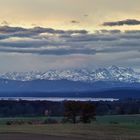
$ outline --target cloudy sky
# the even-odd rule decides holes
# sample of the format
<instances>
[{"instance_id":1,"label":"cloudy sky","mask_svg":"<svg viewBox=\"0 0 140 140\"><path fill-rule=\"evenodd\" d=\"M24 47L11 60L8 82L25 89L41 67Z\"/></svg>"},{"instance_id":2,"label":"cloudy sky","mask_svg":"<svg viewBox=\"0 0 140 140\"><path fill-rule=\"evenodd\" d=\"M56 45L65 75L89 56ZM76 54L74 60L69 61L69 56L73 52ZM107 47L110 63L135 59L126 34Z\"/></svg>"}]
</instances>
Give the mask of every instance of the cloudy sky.
<instances>
[{"instance_id":1,"label":"cloudy sky","mask_svg":"<svg viewBox=\"0 0 140 140\"><path fill-rule=\"evenodd\" d=\"M140 8L140 0L119 0L115 1L111 0L0 0L0 7L1 11L0 16L0 72L15 71L34 71L39 70L44 71L50 69L60 69L83 68L94 69L100 67L106 67L113 65L128 67L131 67L140 72Z\"/></svg>"}]
</instances>

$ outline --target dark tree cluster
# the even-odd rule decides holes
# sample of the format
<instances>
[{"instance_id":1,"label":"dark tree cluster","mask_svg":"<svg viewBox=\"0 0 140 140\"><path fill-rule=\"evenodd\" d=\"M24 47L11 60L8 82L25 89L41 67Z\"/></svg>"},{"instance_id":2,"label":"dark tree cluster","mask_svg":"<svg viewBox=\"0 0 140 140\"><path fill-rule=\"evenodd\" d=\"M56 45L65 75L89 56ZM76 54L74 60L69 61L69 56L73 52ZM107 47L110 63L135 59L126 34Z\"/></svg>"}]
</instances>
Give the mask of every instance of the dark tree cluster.
<instances>
[{"instance_id":1,"label":"dark tree cluster","mask_svg":"<svg viewBox=\"0 0 140 140\"><path fill-rule=\"evenodd\" d=\"M140 114L140 99L124 99L126 100L122 100L111 102L102 102L104 101L97 102L95 103L96 107L96 114L99 115L125 115L129 114L127 115L132 114Z\"/></svg>"},{"instance_id":2,"label":"dark tree cluster","mask_svg":"<svg viewBox=\"0 0 140 140\"><path fill-rule=\"evenodd\" d=\"M37 116L42 116L46 115L53 116L62 116L65 114L68 119L68 115L74 123L75 122L78 121L75 119L81 120L84 122L89 121L91 117L92 116L98 115L116 115L135 114L140 114L140 100L138 99L124 99L126 100L122 100L111 102L107 102L103 101L97 102L66 102L68 101L61 102L41 101L26 101L22 100L16 101L7 100L9 101L1 100L0 101L0 117L14 117Z\"/></svg>"},{"instance_id":3,"label":"dark tree cluster","mask_svg":"<svg viewBox=\"0 0 140 140\"><path fill-rule=\"evenodd\" d=\"M48 115L53 116L59 116L63 114L63 103L61 102L42 101L26 101L22 100L16 101L10 101L12 100L7 101L1 100L0 103L0 117L17 117L34 116L42 116L46 115L46 111L48 111Z\"/></svg>"},{"instance_id":4,"label":"dark tree cluster","mask_svg":"<svg viewBox=\"0 0 140 140\"><path fill-rule=\"evenodd\" d=\"M69 120L70 120L74 123L76 123L79 116L79 120L83 122L84 123L90 123L92 119L95 119L95 105L91 102L83 102L69 101L70 102L66 102L64 103L65 113L65 117Z\"/></svg>"}]
</instances>

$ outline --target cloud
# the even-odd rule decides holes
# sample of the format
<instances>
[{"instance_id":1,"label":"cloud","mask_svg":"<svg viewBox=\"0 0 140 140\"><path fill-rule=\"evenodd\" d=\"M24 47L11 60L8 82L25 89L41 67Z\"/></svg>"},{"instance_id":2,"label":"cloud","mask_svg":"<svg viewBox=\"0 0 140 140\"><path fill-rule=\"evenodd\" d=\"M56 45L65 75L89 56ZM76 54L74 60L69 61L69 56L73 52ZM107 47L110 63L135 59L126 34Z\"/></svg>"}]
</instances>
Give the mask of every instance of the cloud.
<instances>
[{"instance_id":1,"label":"cloud","mask_svg":"<svg viewBox=\"0 0 140 140\"><path fill-rule=\"evenodd\" d=\"M140 60L140 30L125 31L115 30L99 30L92 33L85 30L58 30L51 28L36 27L32 28L15 27L5 26L0 26L0 64L2 67L2 71L9 70L11 66L14 70L22 70L20 71L27 70L25 71L32 70L39 70L37 69L45 70L51 68L56 68L54 69L63 68L77 68L75 67L83 68L81 67L92 68L98 66L106 66L114 64L121 66L131 66L138 67L137 65Z\"/></svg>"},{"instance_id":2,"label":"cloud","mask_svg":"<svg viewBox=\"0 0 140 140\"><path fill-rule=\"evenodd\" d=\"M75 24L79 24L80 22L76 20L72 20L71 23Z\"/></svg>"},{"instance_id":3,"label":"cloud","mask_svg":"<svg viewBox=\"0 0 140 140\"><path fill-rule=\"evenodd\" d=\"M9 33L18 34L24 34L26 33L28 37L29 34L33 34L31 35L36 34L44 33L57 34L72 34L76 33L85 34L89 32L85 30L66 30L68 31L62 30L56 30L52 28L49 28L37 27L26 29L28 28L18 27L4 26L0 26L0 33L9 34Z\"/></svg>"},{"instance_id":4,"label":"cloud","mask_svg":"<svg viewBox=\"0 0 140 140\"><path fill-rule=\"evenodd\" d=\"M91 49L64 49L66 48L62 49L63 48L58 49L54 49L40 48L41 49L33 48L29 49L25 48L20 48L22 49L17 48L13 48L9 47L5 48L4 47L2 48L1 46L0 51L1 52L14 53L31 54L46 55L57 55L55 56L59 55L57 56L64 55L78 54L82 54L93 55L97 52L95 50Z\"/></svg>"},{"instance_id":5,"label":"cloud","mask_svg":"<svg viewBox=\"0 0 140 140\"><path fill-rule=\"evenodd\" d=\"M140 31L138 30L121 32L120 30L101 30L94 32L96 33L91 33L85 30L56 30L52 28L35 27L33 28L11 27L9 26L1 26L0 29L0 51L4 53L34 54L41 55L57 55L57 56L78 54L87 55L96 55L102 53L110 54L113 53L121 52L136 51L140 52L140 41L139 43L140 35Z\"/></svg>"},{"instance_id":6,"label":"cloud","mask_svg":"<svg viewBox=\"0 0 140 140\"><path fill-rule=\"evenodd\" d=\"M9 24L10 23L4 20L1 24L5 26L8 26Z\"/></svg>"},{"instance_id":7,"label":"cloud","mask_svg":"<svg viewBox=\"0 0 140 140\"><path fill-rule=\"evenodd\" d=\"M140 25L140 20L132 19L127 19L125 20L118 21L112 22L105 22L101 25L106 26L120 26L127 25L131 26L136 25Z\"/></svg>"},{"instance_id":8,"label":"cloud","mask_svg":"<svg viewBox=\"0 0 140 140\"><path fill-rule=\"evenodd\" d=\"M115 34L120 33L122 32L119 30L107 30L103 29L105 30L97 30L96 33L111 34Z\"/></svg>"}]
</instances>

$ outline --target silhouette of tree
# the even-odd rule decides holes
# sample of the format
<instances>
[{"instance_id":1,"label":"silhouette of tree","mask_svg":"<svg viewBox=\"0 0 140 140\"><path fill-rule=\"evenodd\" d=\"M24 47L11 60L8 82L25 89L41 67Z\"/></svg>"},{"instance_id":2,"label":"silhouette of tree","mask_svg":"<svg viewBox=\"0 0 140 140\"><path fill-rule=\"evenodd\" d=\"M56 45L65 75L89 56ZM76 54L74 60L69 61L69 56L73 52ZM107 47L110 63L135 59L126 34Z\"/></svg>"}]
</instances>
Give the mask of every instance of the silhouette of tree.
<instances>
[{"instance_id":1,"label":"silhouette of tree","mask_svg":"<svg viewBox=\"0 0 140 140\"><path fill-rule=\"evenodd\" d=\"M66 102L64 103L65 109L65 116L66 116L68 120L72 120L73 123L76 123L77 122L76 117L79 115L80 111L80 106L79 102L71 101Z\"/></svg>"},{"instance_id":2,"label":"silhouette of tree","mask_svg":"<svg viewBox=\"0 0 140 140\"><path fill-rule=\"evenodd\" d=\"M95 118L95 107L92 103L84 102L68 101L67 103L66 101L64 105L65 109L65 115L67 118L67 120L69 120L73 122L74 123L78 122L77 121L77 118L80 117L80 120L84 123L88 123L92 121L90 120Z\"/></svg>"},{"instance_id":3,"label":"silhouette of tree","mask_svg":"<svg viewBox=\"0 0 140 140\"><path fill-rule=\"evenodd\" d=\"M95 119L95 114L96 116L95 109L95 105L92 105L94 104L87 102L85 102L81 104L81 113L80 118L83 123L90 123L91 121L91 120Z\"/></svg>"}]
</instances>

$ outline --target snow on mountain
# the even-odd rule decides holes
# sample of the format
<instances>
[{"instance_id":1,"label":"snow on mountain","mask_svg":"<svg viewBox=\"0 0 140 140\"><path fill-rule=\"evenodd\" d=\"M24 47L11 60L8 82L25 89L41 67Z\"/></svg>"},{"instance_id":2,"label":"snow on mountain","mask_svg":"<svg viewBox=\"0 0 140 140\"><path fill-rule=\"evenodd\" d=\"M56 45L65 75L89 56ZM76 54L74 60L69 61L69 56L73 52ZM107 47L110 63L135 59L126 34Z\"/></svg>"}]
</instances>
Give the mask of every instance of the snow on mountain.
<instances>
[{"instance_id":1,"label":"snow on mountain","mask_svg":"<svg viewBox=\"0 0 140 140\"><path fill-rule=\"evenodd\" d=\"M112 67L105 68L101 68L94 70L90 70L84 69L78 70L72 69L74 70L51 70L44 72L12 72L0 74L0 79L4 79L21 81L25 81L40 80L65 80L76 81L89 82L106 81L112 81L129 82L129 83L136 82L140 82L140 73L135 72L134 70L130 68L126 68L114 66L110 66Z\"/></svg>"}]
</instances>

